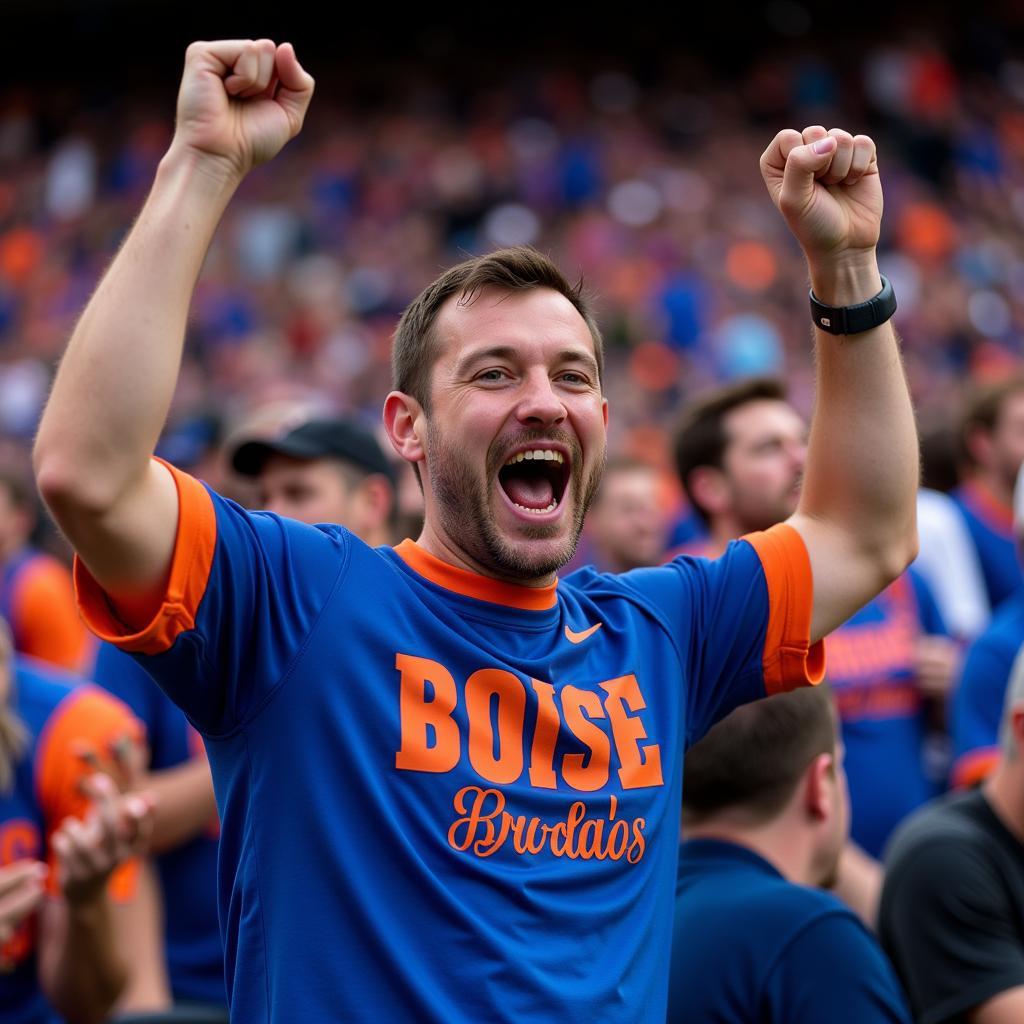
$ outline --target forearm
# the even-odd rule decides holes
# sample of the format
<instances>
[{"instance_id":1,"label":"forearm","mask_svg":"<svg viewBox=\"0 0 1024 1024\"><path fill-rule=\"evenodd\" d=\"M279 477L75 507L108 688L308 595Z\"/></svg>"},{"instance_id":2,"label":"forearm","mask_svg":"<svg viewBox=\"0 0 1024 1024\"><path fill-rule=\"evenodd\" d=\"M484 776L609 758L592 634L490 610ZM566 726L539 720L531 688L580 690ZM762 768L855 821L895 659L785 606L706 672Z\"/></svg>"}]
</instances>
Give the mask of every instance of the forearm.
<instances>
[{"instance_id":1,"label":"forearm","mask_svg":"<svg viewBox=\"0 0 1024 1024\"><path fill-rule=\"evenodd\" d=\"M69 1024L100 1024L120 994L128 978L127 966L117 951L111 909L106 892L93 899L76 904L65 904L66 925L54 957L54 963L45 985L50 1001Z\"/></svg>"},{"instance_id":2,"label":"forearm","mask_svg":"<svg viewBox=\"0 0 1024 1024\"><path fill-rule=\"evenodd\" d=\"M919 459L915 422L897 341L891 321L856 336L835 336L816 329L817 394L799 515L842 531L853 549L878 571L875 589L879 589L912 558L916 544L916 499ZM873 248L849 257L838 263L823 259L810 263L811 285L819 299L829 305L843 306L865 301L882 289Z\"/></svg>"},{"instance_id":3,"label":"forearm","mask_svg":"<svg viewBox=\"0 0 1024 1024\"><path fill-rule=\"evenodd\" d=\"M219 173L183 148L173 146L162 161L151 192L129 236L79 320L62 361L37 437L36 460L40 486L52 504L68 500L100 514L142 478L166 417L176 383L190 298L212 235L234 187L226 171Z\"/></svg>"},{"instance_id":4,"label":"forearm","mask_svg":"<svg viewBox=\"0 0 1024 1024\"><path fill-rule=\"evenodd\" d=\"M150 848L156 853L173 848L201 833L215 817L217 812L209 766L205 757L197 757L181 765L151 774L146 781L145 788L153 797L155 806Z\"/></svg>"}]
</instances>

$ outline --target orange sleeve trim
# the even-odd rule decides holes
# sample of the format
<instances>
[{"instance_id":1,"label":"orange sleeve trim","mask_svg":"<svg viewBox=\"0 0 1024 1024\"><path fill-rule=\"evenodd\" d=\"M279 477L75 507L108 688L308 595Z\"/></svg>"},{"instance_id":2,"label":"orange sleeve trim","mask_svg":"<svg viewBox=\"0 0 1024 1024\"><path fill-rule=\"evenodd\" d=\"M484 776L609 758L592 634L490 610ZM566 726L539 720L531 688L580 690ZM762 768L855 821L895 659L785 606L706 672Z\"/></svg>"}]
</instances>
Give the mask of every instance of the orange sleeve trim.
<instances>
[{"instance_id":1,"label":"orange sleeve trim","mask_svg":"<svg viewBox=\"0 0 1024 1024\"><path fill-rule=\"evenodd\" d=\"M71 574L60 561L41 555L32 560L19 579L15 595L14 615L21 649L24 653L72 671L84 671L92 651L91 637L77 611Z\"/></svg>"},{"instance_id":2,"label":"orange sleeve trim","mask_svg":"<svg viewBox=\"0 0 1024 1024\"><path fill-rule=\"evenodd\" d=\"M970 788L984 781L998 765L1000 758L1000 750L998 746L977 749L966 753L956 760L953 766L951 777L953 788Z\"/></svg>"},{"instance_id":3,"label":"orange sleeve trim","mask_svg":"<svg viewBox=\"0 0 1024 1024\"><path fill-rule=\"evenodd\" d=\"M787 691L803 685L818 685L825 675L825 650L823 642L810 643L810 630L813 607L813 580L810 562L803 540L799 533L788 524L779 524L765 531L747 535L743 538L753 547L763 566L768 590L769 614L763 657L763 668L766 688L769 695Z\"/></svg>"},{"instance_id":4,"label":"orange sleeve trim","mask_svg":"<svg viewBox=\"0 0 1024 1024\"><path fill-rule=\"evenodd\" d=\"M143 742L144 727L119 700L91 685L82 685L74 690L58 704L44 726L36 749L35 780L39 804L43 812L47 839L67 817L85 818L91 803L82 789L82 781L97 770L104 770L121 783L120 767L113 753L114 745L126 737L135 742ZM131 899L134 894L138 868L127 861L111 875L110 895L121 902ZM51 848L48 859L51 870L47 886L54 892L59 892L56 858Z\"/></svg>"},{"instance_id":5,"label":"orange sleeve trim","mask_svg":"<svg viewBox=\"0 0 1024 1024\"><path fill-rule=\"evenodd\" d=\"M200 481L158 459L171 472L177 489L179 504L178 528L168 577L161 604L148 624L134 633L114 613L106 594L79 558L75 558L74 575L76 594L82 615L90 629L102 640L110 642L127 651L154 654L162 653L171 647L178 635L194 628L197 611L207 586L216 544L216 515L210 495Z\"/></svg>"}]
</instances>

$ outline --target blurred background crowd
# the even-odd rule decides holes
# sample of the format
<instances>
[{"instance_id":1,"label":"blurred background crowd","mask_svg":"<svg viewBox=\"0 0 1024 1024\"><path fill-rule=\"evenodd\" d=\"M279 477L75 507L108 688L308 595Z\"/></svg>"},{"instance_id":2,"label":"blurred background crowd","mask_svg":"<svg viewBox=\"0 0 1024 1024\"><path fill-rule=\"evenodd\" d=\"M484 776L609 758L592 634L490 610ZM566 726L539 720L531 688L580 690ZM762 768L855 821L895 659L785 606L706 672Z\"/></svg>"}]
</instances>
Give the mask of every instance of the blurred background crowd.
<instances>
[{"instance_id":1,"label":"blurred background crowd","mask_svg":"<svg viewBox=\"0 0 1024 1024\"><path fill-rule=\"evenodd\" d=\"M376 431L390 380L390 338L401 309L444 268L469 255L508 245L535 245L587 284L605 335L611 457L622 471L651 466L663 530L648 561L684 544L699 545L707 526L687 503L673 451L680 410L711 389L752 376L784 378L792 407L807 417L814 396L805 268L761 181L757 158L779 128L818 124L871 134L877 142L886 202L879 261L898 297L897 323L922 434L926 484L951 492L971 470L959 425L969 395L1020 373L1024 351L1024 12L1016 4L941 15L929 8L822 15L811 4L774 0L742 16L729 10L650 24L578 24L564 11L538 21L522 10L451 27L418 15L386 31L368 18L264 16L259 24L232 27L226 15L152 5L13 5L11 21L27 42L45 35L47 19L61 19L64 31L45 57L21 45L0 77L0 468L14 480L27 475L30 446L57 360L79 313L138 210L173 131L173 83L187 41L243 33L290 38L319 85L305 130L273 163L250 176L229 208L206 262L190 318L184 366L160 454L248 505L259 500L251 477L232 471L231 455L245 438L276 436L311 418L342 417ZM929 794L946 786L951 764L944 704L969 641L986 627L992 601L979 616L942 627L960 648L929 678L926 757ZM596 532L617 530L601 505L579 556L624 569L630 559ZM410 475L397 465L399 536L415 535L419 493ZM988 525L1012 539L1010 497L1004 488L988 506ZM65 560L67 553L45 520L28 515L34 544ZM0 502L0 544L20 499ZM88 673L92 653L62 659ZM1024 456L1024 406L1018 449Z\"/></svg>"}]
</instances>

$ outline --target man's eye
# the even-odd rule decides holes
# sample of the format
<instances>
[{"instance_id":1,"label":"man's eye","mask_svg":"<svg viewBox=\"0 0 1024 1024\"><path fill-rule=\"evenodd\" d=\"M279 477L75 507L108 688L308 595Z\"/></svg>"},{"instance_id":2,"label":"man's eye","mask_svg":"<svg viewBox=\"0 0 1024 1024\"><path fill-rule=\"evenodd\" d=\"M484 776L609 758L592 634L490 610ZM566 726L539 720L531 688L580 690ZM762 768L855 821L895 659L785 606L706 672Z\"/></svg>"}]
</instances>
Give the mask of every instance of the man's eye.
<instances>
[{"instance_id":1,"label":"man's eye","mask_svg":"<svg viewBox=\"0 0 1024 1024\"><path fill-rule=\"evenodd\" d=\"M562 374L562 380L569 384L584 385L589 383L588 378L581 373L574 371L569 371Z\"/></svg>"},{"instance_id":2,"label":"man's eye","mask_svg":"<svg viewBox=\"0 0 1024 1024\"><path fill-rule=\"evenodd\" d=\"M491 381L499 381L505 377L505 371L498 369L489 369L479 374L477 378L478 380Z\"/></svg>"}]
</instances>

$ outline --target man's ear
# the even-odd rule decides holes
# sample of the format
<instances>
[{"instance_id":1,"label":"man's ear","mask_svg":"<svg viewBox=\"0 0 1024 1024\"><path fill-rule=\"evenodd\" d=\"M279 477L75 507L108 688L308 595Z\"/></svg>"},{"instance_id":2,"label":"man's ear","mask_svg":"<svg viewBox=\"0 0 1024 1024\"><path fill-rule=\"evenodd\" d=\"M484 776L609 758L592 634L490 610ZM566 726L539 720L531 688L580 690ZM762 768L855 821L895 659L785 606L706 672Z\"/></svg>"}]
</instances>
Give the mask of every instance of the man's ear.
<instances>
[{"instance_id":1,"label":"man's ear","mask_svg":"<svg viewBox=\"0 0 1024 1024\"><path fill-rule=\"evenodd\" d=\"M426 419L421 406L413 397L402 392L393 391L386 397L383 413L384 425L393 448L402 458L411 463L421 463L425 456L425 440L424 436Z\"/></svg>"},{"instance_id":2,"label":"man's ear","mask_svg":"<svg viewBox=\"0 0 1024 1024\"><path fill-rule=\"evenodd\" d=\"M824 821L834 812L835 762L834 754L823 753L816 756L804 772L803 785L805 811L814 821Z\"/></svg>"},{"instance_id":3,"label":"man's ear","mask_svg":"<svg viewBox=\"0 0 1024 1024\"><path fill-rule=\"evenodd\" d=\"M375 530L387 524L392 512L395 502L394 488L386 476L380 473L367 475L360 483L358 491L358 499L362 506L362 510L368 521L366 526Z\"/></svg>"},{"instance_id":4,"label":"man's ear","mask_svg":"<svg viewBox=\"0 0 1024 1024\"><path fill-rule=\"evenodd\" d=\"M710 516L718 515L728 512L729 492L726 477L722 470L707 464L695 467L689 474L688 483L696 503Z\"/></svg>"}]
</instances>

